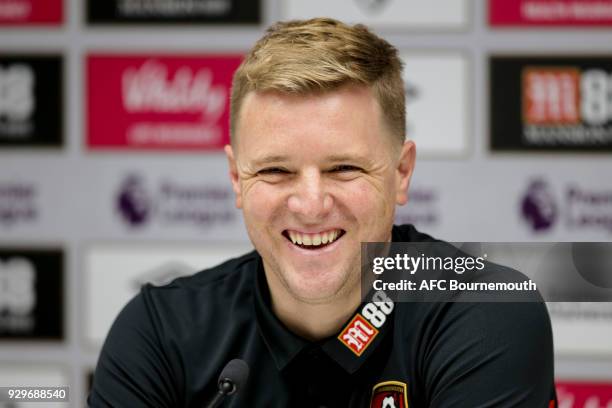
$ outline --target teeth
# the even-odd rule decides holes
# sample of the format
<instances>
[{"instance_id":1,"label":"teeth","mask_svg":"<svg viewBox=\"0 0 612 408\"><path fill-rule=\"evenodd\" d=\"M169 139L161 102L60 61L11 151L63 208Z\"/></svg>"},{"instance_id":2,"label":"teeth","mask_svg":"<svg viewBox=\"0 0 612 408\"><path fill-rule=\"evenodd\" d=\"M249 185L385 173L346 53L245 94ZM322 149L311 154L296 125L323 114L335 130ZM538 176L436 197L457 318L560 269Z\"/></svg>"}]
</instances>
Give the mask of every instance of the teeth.
<instances>
[{"instance_id":1,"label":"teeth","mask_svg":"<svg viewBox=\"0 0 612 408\"><path fill-rule=\"evenodd\" d=\"M310 246L318 246L322 244L326 244L331 243L336 240L340 232L339 230L316 234L301 234L297 232L293 231L289 231L288 234L291 240L295 244Z\"/></svg>"}]
</instances>

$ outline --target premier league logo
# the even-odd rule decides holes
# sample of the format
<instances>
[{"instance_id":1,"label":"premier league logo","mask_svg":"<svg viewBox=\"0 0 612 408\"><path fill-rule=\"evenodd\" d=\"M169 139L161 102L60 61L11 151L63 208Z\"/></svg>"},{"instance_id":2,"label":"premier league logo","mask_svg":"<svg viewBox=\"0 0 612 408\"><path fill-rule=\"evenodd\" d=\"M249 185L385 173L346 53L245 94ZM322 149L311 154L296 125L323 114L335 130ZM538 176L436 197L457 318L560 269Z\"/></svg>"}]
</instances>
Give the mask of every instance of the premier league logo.
<instances>
[{"instance_id":1,"label":"premier league logo","mask_svg":"<svg viewBox=\"0 0 612 408\"><path fill-rule=\"evenodd\" d=\"M397 381L387 381L375 385L372 392L372 397L370 407L373 408L408 408L407 391L407 384Z\"/></svg>"},{"instance_id":2,"label":"premier league logo","mask_svg":"<svg viewBox=\"0 0 612 408\"><path fill-rule=\"evenodd\" d=\"M131 175L126 178L121 187L117 199L117 209L120 214L126 223L132 226L142 226L149 218L152 211L152 203L141 178L136 175Z\"/></svg>"},{"instance_id":3,"label":"premier league logo","mask_svg":"<svg viewBox=\"0 0 612 408\"><path fill-rule=\"evenodd\" d=\"M558 213L556 204L553 196L546 182L540 179L531 182L521 204L521 211L524 218L530 225L535 232L544 231L549 229L555 221Z\"/></svg>"}]
</instances>

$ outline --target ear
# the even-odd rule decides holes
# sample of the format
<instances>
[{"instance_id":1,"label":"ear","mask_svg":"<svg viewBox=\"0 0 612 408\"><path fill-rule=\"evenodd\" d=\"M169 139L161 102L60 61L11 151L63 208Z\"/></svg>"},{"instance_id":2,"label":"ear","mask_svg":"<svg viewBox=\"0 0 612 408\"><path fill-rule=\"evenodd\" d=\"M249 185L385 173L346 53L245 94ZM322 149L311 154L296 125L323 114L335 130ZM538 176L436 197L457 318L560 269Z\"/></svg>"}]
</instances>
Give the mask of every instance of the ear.
<instances>
[{"instance_id":1,"label":"ear","mask_svg":"<svg viewBox=\"0 0 612 408\"><path fill-rule=\"evenodd\" d=\"M403 144L400 154L396 170L396 204L403 205L407 203L408 199L408 189L414 168L416 156L416 147L413 141L408 140Z\"/></svg>"},{"instance_id":2,"label":"ear","mask_svg":"<svg viewBox=\"0 0 612 408\"><path fill-rule=\"evenodd\" d=\"M233 190L235 194L235 202L236 208L242 209L242 200L240 183L235 156L231 145L227 145L223 148L227 157L229 166L229 173L232 185Z\"/></svg>"}]
</instances>

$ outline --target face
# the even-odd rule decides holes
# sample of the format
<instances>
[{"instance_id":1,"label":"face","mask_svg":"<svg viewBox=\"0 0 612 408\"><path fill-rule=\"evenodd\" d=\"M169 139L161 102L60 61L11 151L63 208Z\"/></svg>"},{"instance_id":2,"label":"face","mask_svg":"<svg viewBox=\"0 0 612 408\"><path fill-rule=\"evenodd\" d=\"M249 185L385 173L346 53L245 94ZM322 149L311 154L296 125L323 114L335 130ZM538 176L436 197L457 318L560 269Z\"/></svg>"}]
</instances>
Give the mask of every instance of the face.
<instances>
[{"instance_id":1,"label":"face","mask_svg":"<svg viewBox=\"0 0 612 408\"><path fill-rule=\"evenodd\" d=\"M406 203L408 186L414 163L415 150L412 142L407 142L401 147L395 146L383 123L380 108L369 88L361 86L348 86L332 92L312 95L290 95L275 93L249 93L243 102L237 127L235 149L226 147L237 207L242 209L246 226L251 240L263 259L264 267L272 295L281 294L303 302L315 304L325 303L360 291L360 243L366 241L390 241L395 205Z\"/></svg>"}]
</instances>

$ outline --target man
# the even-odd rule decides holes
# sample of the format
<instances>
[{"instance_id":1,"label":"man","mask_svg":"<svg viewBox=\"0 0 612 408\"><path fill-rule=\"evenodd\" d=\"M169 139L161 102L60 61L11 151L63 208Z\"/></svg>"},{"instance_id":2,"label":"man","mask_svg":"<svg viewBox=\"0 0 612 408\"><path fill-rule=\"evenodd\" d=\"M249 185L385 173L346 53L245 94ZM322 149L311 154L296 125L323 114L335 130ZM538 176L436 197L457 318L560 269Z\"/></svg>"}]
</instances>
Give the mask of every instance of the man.
<instances>
[{"instance_id":1,"label":"man","mask_svg":"<svg viewBox=\"0 0 612 408\"><path fill-rule=\"evenodd\" d=\"M202 407L216 394L218 374L229 360L240 357L250 366L251 375L238 393L225 399L224 407L549 407L554 401L552 342L547 312L541 303L395 303L379 293L362 301L360 282L360 242L435 241L410 226L393 227L395 205L405 205L415 160L415 143L405 140L404 89L397 49L362 26L349 26L329 18L275 24L250 52L234 76L231 104L231 144L226 150L237 207L242 209L248 234L257 251L163 287L148 286L126 306L113 325L100 356L89 404L93 407Z\"/></svg>"}]
</instances>

